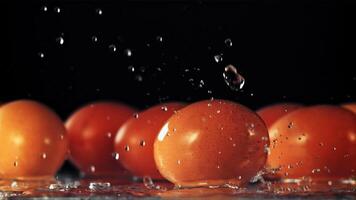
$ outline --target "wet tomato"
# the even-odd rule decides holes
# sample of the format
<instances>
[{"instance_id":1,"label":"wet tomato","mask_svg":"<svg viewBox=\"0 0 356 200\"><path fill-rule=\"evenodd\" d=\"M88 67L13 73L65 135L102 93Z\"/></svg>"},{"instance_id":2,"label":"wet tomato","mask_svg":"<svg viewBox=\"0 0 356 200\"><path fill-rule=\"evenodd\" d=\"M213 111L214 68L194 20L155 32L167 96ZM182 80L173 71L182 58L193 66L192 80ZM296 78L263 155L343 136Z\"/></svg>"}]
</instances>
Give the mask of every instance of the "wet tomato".
<instances>
[{"instance_id":1,"label":"wet tomato","mask_svg":"<svg viewBox=\"0 0 356 200\"><path fill-rule=\"evenodd\" d=\"M83 172L88 176L102 176L123 175L124 171L123 167L116 162L116 157L113 146L115 137L118 129L127 119L133 116L135 110L125 105L112 102L98 102L82 107L70 116L66 123L66 127L68 131L70 154L71 161Z\"/></svg>"},{"instance_id":2,"label":"wet tomato","mask_svg":"<svg viewBox=\"0 0 356 200\"><path fill-rule=\"evenodd\" d=\"M1 105L0 112L0 139L1 143L0 148L0 179L7 179L11 178L22 179L35 179L53 176L61 166L65 159L67 154L67 140L65 127L59 117L49 108L37 102L28 100L20 100Z\"/></svg>"},{"instance_id":3,"label":"wet tomato","mask_svg":"<svg viewBox=\"0 0 356 200\"><path fill-rule=\"evenodd\" d=\"M193 186L216 185L230 184L239 185L246 183L262 169L265 163L267 156L267 150L269 143L268 133L264 123L257 114L244 106L236 103L224 100L207 100L191 104L180 110L170 118L161 130L154 144L154 158L159 171L165 178L177 185L184 186Z\"/></svg>"},{"instance_id":4,"label":"wet tomato","mask_svg":"<svg viewBox=\"0 0 356 200\"><path fill-rule=\"evenodd\" d=\"M347 109L355 113L356 115L356 103L346 103L348 104L343 104L341 105L342 107Z\"/></svg>"},{"instance_id":5,"label":"wet tomato","mask_svg":"<svg viewBox=\"0 0 356 200\"><path fill-rule=\"evenodd\" d=\"M156 167L153 156L153 144L160 130L164 124L173 113L185 105L181 103L173 102L171 103L166 103L154 106L140 113L126 122L119 130L115 140L115 150L120 156L119 160L123 166L135 175L139 177L149 176L154 179L163 179Z\"/></svg>"},{"instance_id":6,"label":"wet tomato","mask_svg":"<svg viewBox=\"0 0 356 200\"><path fill-rule=\"evenodd\" d=\"M283 117L274 124L270 130L271 150L268 160L268 164L273 168L279 168L279 173L282 178L296 178L309 177L321 180L331 178L347 178L355 175L356 165L356 115L342 108L335 106L319 105L299 109Z\"/></svg>"},{"instance_id":7,"label":"wet tomato","mask_svg":"<svg viewBox=\"0 0 356 200\"><path fill-rule=\"evenodd\" d=\"M268 128L270 128L273 124L275 122L280 118L285 115L289 113L302 107L302 105L293 103L279 103L281 104L276 104L262 108L257 111L257 113L263 120Z\"/></svg>"}]
</instances>

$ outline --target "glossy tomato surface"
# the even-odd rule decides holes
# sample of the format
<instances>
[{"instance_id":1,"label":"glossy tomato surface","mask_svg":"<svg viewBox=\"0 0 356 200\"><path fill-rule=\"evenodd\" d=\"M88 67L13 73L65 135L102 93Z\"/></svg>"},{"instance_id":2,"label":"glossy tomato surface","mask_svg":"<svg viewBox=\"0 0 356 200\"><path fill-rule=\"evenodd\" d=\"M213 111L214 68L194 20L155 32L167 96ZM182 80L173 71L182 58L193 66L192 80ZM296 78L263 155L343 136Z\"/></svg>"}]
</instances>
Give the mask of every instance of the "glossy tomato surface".
<instances>
[{"instance_id":1,"label":"glossy tomato surface","mask_svg":"<svg viewBox=\"0 0 356 200\"><path fill-rule=\"evenodd\" d=\"M273 124L275 122L280 118L285 115L289 113L302 107L304 107L302 105L293 103L278 103L280 104L269 105L271 106L264 107L258 110L257 113L263 120L268 128L270 128Z\"/></svg>"},{"instance_id":2,"label":"glossy tomato surface","mask_svg":"<svg viewBox=\"0 0 356 200\"><path fill-rule=\"evenodd\" d=\"M346 103L348 104L343 104L341 105L342 107L347 109L355 113L356 115L356 103Z\"/></svg>"},{"instance_id":3,"label":"glossy tomato surface","mask_svg":"<svg viewBox=\"0 0 356 200\"><path fill-rule=\"evenodd\" d=\"M70 154L72 162L84 173L89 176L104 176L121 175L124 173L124 169L116 161L117 158L114 152L114 139L119 128L128 118L132 117L135 111L134 109L122 104L111 102L98 102L82 107L70 116L66 123L66 127L68 131L69 144L70 148Z\"/></svg>"},{"instance_id":4,"label":"glossy tomato surface","mask_svg":"<svg viewBox=\"0 0 356 200\"><path fill-rule=\"evenodd\" d=\"M171 103L166 103L154 106L140 113L126 122L119 130L115 140L115 150L119 153L120 157L119 162L134 175L140 177L148 176L155 179L162 179L162 177L158 171L153 156L153 144L161 128L171 115L184 106L182 103L173 102Z\"/></svg>"},{"instance_id":5,"label":"glossy tomato surface","mask_svg":"<svg viewBox=\"0 0 356 200\"><path fill-rule=\"evenodd\" d=\"M311 177L316 179L339 178L347 178L355 175L356 163L356 115L342 108L336 106L322 105L318 105L299 109L283 117L274 124L270 129L271 151L268 160L268 164L273 168L280 168L279 174L284 178L292 178Z\"/></svg>"},{"instance_id":6,"label":"glossy tomato surface","mask_svg":"<svg viewBox=\"0 0 356 200\"><path fill-rule=\"evenodd\" d=\"M59 117L49 108L37 102L28 100L19 100L2 105L0 109L0 179L5 179L14 178L19 179L47 177L53 176L61 166L65 159L67 154L67 140L65 127Z\"/></svg>"},{"instance_id":7,"label":"glossy tomato surface","mask_svg":"<svg viewBox=\"0 0 356 200\"><path fill-rule=\"evenodd\" d=\"M177 185L186 186L202 186L206 185L241 184L247 182L263 168L267 157L267 153L266 149L269 144L268 133L264 123L257 114L244 106L230 101L222 100L207 100L191 104L180 110L170 118L161 130L154 144L154 155L155 161L160 172L165 178Z\"/></svg>"}]
</instances>

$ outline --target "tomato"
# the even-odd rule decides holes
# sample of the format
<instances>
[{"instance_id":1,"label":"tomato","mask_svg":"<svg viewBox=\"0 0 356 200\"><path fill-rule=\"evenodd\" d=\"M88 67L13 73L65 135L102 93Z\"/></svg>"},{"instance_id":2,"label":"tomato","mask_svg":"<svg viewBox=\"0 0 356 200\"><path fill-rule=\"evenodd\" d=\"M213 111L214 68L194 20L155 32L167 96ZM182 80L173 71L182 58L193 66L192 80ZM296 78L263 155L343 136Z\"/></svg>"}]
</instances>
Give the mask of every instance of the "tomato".
<instances>
[{"instance_id":1,"label":"tomato","mask_svg":"<svg viewBox=\"0 0 356 200\"><path fill-rule=\"evenodd\" d=\"M28 100L18 100L2 105L0 111L0 139L1 143L0 148L0 179L35 179L49 177L53 176L61 166L65 159L67 154L67 140L65 127L59 117L49 108L37 102Z\"/></svg>"},{"instance_id":2,"label":"tomato","mask_svg":"<svg viewBox=\"0 0 356 200\"><path fill-rule=\"evenodd\" d=\"M291 113L283 117L274 124L270 130L271 148L271 152L268 158L268 164L273 168L280 168L279 174L284 178L296 178L309 177L322 180L333 177L337 178L354 176L356 167L356 115L346 110L336 106L322 105L302 108Z\"/></svg>"},{"instance_id":3,"label":"tomato","mask_svg":"<svg viewBox=\"0 0 356 200\"><path fill-rule=\"evenodd\" d=\"M280 118L285 115L289 113L302 107L302 105L293 103L279 103L281 104L276 104L269 106L263 108L258 110L257 113L263 120L268 128L270 128L273 124L275 122Z\"/></svg>"},{"instance_id":4,"label":"tomato","mask_svg":"<svg viewBox=\"0 0 356 200\"><path fill-rule=\"evenodd\" d=\"M119 153L120 157L119 161L121 162L123 166L135 175L139 177L149 176L154 179L163 179L156 167L153 156L153 145L158 133L164 124L173 113L185 105L181 103L173 102L171 103L167 103L154 106L140 113L135 117L133 117L124 124L119 130L115 140L115 150Z\"/></svg>"},{"instance_id":5,"label":"tomato","mask_svg":"<svg viewBox=\"0 0 356 200\"><path fill-rule=\"evenodd\" d=\"M343 104L341 105L342 107L347 109L355 113L356 115L356 103L346 103L348 104Z\"/></svg>"},{"instance_id":6,"label":"tomato","mask_svg":"<svg viewBox=\"0 0 356 200\"><path fill-rule=\"evenodd\" d=\"M88 176L101 176L124 175L124 168L116 163L117 156L115 155L113 146L115 137L118 129L124 122L134 114L135 110L125 105L112 102L98 102L82 107L70 116L65 125L68 131L70 154L71 161L83 172Z\"/></svg>"},{"instance_id":7,"label":"tomato","mask_svg":"<svg viewBox=\"0 0 356 200\"><path fill-rule=\"evenodd\" d=\"M267 157L267 148L269 144L268 133L264 123L259 116L249 109L239 104L224 100L206 100L191 104L180 110L170 118L161 130L154 144L154 158L158 169L164 178L180 186L194 186L217 185L229 184L240 185L247 182L263 168Z\"/></svg>"}]
</instances>

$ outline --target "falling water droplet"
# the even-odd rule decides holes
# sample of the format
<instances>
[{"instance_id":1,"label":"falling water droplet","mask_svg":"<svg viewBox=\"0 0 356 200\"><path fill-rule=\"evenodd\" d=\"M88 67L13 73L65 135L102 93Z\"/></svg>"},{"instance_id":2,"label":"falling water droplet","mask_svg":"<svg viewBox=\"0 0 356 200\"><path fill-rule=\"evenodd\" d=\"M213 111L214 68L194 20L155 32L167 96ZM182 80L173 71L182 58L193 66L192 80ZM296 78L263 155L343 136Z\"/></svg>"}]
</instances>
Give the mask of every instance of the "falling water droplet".
<instances>
[{"instance_id":1,"label":"falling water droplet","mask_svg":"<svg viewBox=\"0 0 356 200\"><path fill-rule=\"evenodd\" d=\"M143 140L140 141L140 146L142 147L146 146L146 142Z\"/></svg>"},{"instance_id":2,"label":"falling water droplet","mask_svg":"<svg viewBox=\"0 0 356 200\"><path fill-rule=\"evenodd\" d=\"M62 10L58 7L55 7L54 10L56 13L60 13L61 11Z\"/></svg>"},{"instance_id":3,"label":"falling water droplet","mask_svg":"<svg viewBox=\"0 0 356 200\"><path fill-rule=\"evenodd\" d=\"M92 42L96 43L98 40L97 36L92 36L91 40L92 38Z\"/></svg>"},{"instance_id":4,"label":"falling water droplet","mask_svg":"<svg viewBox=\"0 0 356 200\"><path fill-rule=\"evenodd\" d=\"M91 165L90 167L90 171L93 172L95 172L96 168L95 170L95 166Z\"/></svg>"},{"instance_id":5,"label":"falling water droplet","mask_svg":"<svg viewBox=\"0 0 356 200\"><path fill-rule=\"evenodd\" d=\"M103 13L102 9L98 8L97 10L96 8L96 12L98 15L102 15Z\"/></svg>"},{"instance_id":6,"label":"falling water droplet","mask_svg":"<svg viewBox=\"0 0 356 200\"><path fill-rule=\"evenodd\" d=\"M116 45L112 44L111 43L108 47L111 52L116 52L117 50Z\"/></svg>"},{"instance_id":7,"label":"falling water droplet","mask_svg":"<svg viewBox=\"0 0 356 200\"><path fill-rule=\"evenodd\" d=\"M18 161L14 161L13 165L15 166L13 167L17 167L18 165Z\"/></svg>"},{"instance_id":8,"label":"falling water droplet","mask_svg":"<svg viewBox=\"0 0 356 200\"><path fill-rule=\"evenodd\" d=\"M44 58L44 56L45 56L43 52L39 52L38 55L40 58Z\"/></svg>"},{"instance_id":9,"label":"falling water droplet","mask_svg":"<svg viewBox=\"0 0 356 200\"><path fill-rule=\"evenodd\" d=\"M46 153L42 153L42 158L45 159L47 158L47 154Z\"/></svg>"},{"instance_id":10,"label":"falling water droplet","mask_svg":"<svg viewBox=\"0 0 356 200\"><path fill-rule=\"evenodd\" d=\"M138 74L138 75L135 76L135 80L139 82L142 82L143 81L143 77L142 76Z\"/></svg>"},{"instance_id":11,"label":"falling water droplet","mask_svg":"<svg viewBox=\"0 0 356 200\"><path fill-rule=\"evenodd\" d=\"M131 65L129 67L128 65L128 69L130 72L134 72L135 71L135 67Z\"/></svg>"},{"instance_id":12,"label":"falling water droplet","mask_svg":"<svg viewBox=\"0 0 356 200\"><path fill-rule=\"evenodd\" d=\"M125 145L124 149L127 153L128 152L130 151L130 147L127 145Z\"/></svg>"},{"instance_id":13,"label":"falling water droplet","mask_svg":"<svg viewBox=\"0 0 356 200\"><path fill-rule=\"evenodd\" d=\"M168 110L167 106L163 106L162 105L161 110L165 111L169 111Z\"/></svg>"},{"instance_id":14,"label":"falling water droplet","mask_svg":"<svg viewBox=\"0 0 356 200\"><path fill-rule=\"evenodd\" d=\"M288 127L288 128L292 128L293 126L293 122L289 122Z\"/></svg>"},{"instance_id":15,"label":"falling water droplet","mask_svg":"<svg viewBox=\"0 0 356 200\"><path fill-rule=\"evenodd\" d=\"M157 41L162 42L163 42L163 37L161 36L157 36L156 39Z\"/></svg>"},{"instance_id":16,"label":"falling water droplet","mask_svg":"<svg viewBox=\"0 0 356 200\"><path fill-rule=\"evenodd\" d=\"M42 6L41 9L42 11L47 12L48 11L48 7L46 6Z\"/></svg>"},{"instance_id":17,"label":"falling water droplet","mask_svg":"<svg viewBox=\"0 0 356 200\"><path fill-rule=\"evenodd\" d=\"M129 49L125 49L125 55L129 57L133 56L132 55L132 51Z\"/></svg>"},{"instance_id":18,"label":"falling water droplet","mask_svg":"<svg viewBox=\"0 0 356 200\"><path fill-rule=\"evenodd\" d=\"M216 63L219 63L223 61L223 59L222 54L218 54L214 56L214 59Z\"/></svg>"},{"instance_id":19,"label":"falling water droplet","mask_svg":"<svg viewBox=\"0 0 356 200\"><path fill-rule=\"evenodd\" d=\"M60 37L56 38L56 42L60 44L61 45L65 44L64 43L64 39L61 35Z\"/></svg>"},{"instance_id":20,"label":"falling water droplet","mask_svg":"<svg viewBox=\"0 0 356 200\"><path fill-rule=\"evenodd\" d=\"M227 65L224 70L223 75L225 82L230 88L231 89L235 91L238 91L242 89L245 83L245 80L243 76L242 76L238 73L236 68L232 65Z\"/></svg>"},{"instance_id":21,"label":"falling water droplet","mask_svg":"<svg viewBox=\"0 0 356 200\"><path fill-rule=\"evenodd\" d=\"M134 113L133 115L135 119L136 117L136 120L139 116L139 114L138 113Z\"/></svg>"},{"instance_id":22,"label":"falling water droplet","mask_svg":"<svg viewBox=\"0 0 356 200\"><path fill-rule=\"evenodd\" d=\"M227 47L231 47L232 45L232 40L229 38L227 38L227 40L226 38L224 42Z\"/></svg>"}]
</instances>

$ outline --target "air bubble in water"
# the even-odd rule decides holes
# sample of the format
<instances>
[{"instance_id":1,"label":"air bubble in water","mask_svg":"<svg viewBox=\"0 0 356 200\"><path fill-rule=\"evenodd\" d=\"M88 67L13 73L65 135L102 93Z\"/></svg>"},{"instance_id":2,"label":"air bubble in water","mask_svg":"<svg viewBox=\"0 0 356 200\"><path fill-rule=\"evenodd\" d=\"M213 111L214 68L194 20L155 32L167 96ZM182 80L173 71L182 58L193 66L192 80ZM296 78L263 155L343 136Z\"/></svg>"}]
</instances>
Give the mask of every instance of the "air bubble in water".
<instances>
[{"instance_id":1,"label":"air bubble in water","mask_svg":"<svg viewBox=\"0 0 356 200\"><path fill-rule=\"evenodd\" d=\"M214 56L214 59L216 63L219 63L223 61L223 59L222 54L218 54Z\"/></svg>"},{"instance_id":2,"label":"air bubble in water","mask_svg":"<svg viewBox=\"0 0 356 200\"><path fill-rule=\"evenodd\" d=\"M232 45L232 40L229 38L227 38L227 40L226 38L224 42L227 47L231 47Z\"/></svg>"},{"instance_id":3,"label":"air bubble in water","mask_svg":"<svg viewBox=\"0 0 356 200\"><path fill-rule=\"evenodd\" d=\"M232 65L227 65L224 70L223 75L225 82L230 88L231 89L235 91L238 91L242 89L245 83L245 80L243 76L238 73L236 68Z\"/></svg>"},{"instance_id":4,"label":"air bubble in water","mask_svg":"<svg viewBox=\"0 0 356 200\"><path fill-rule=\"evenodd\" d=\"M106 190L111 188L111 183L107 182L90 182L89 185L88 189L89 188L91 190Z\"/></svg>"}]
</instances>

